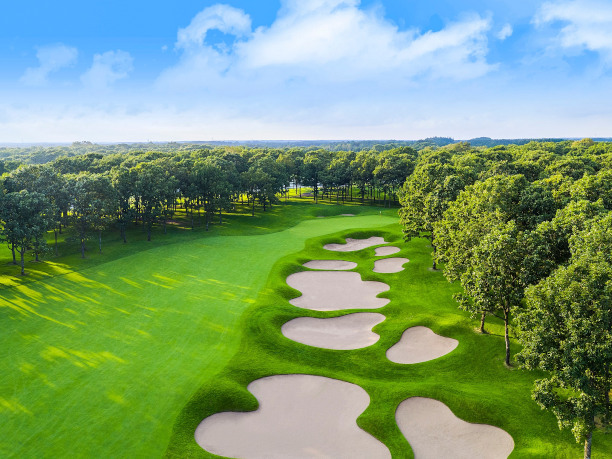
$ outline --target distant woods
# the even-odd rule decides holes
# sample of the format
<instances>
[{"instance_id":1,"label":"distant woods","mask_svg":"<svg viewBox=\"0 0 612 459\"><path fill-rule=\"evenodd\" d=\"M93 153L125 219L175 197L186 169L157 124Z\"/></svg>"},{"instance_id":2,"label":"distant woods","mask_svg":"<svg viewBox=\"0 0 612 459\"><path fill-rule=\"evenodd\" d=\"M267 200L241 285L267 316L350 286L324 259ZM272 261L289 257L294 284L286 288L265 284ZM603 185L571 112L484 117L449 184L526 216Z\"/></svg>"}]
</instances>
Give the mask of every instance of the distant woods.
<instances>
[{"instance_id":1,"label":"distant woods","mask_svg":"<svg viewBox=\"0 0 612 459\"><path fill-rule=\"evenodd\" d=\"M24 273L24 254L29 250L38 259L49 252L57 252L57 237L67 228L72 239L77 241L81 255L85 257L87 240L95 239L101 253L104 231L118 230L123 242L128 242L128 228L139 224L151 241L153 227L164 229L179 209L192 227L203 218L206 231L213 222L223 222L223 212L232 211L239 202L248 207L251 214L280 202L290 194L317 202L323 199L337 203L352 201L390 206L397 202L397 192L413 169L418 153L409 147L354 152L299 148L265 149L228 146L215 148L165 147L166 151L123 150L121 146L110 146L105 150L96 145L80 143L68 148L9 150L15 154L3 162L12 165L12 171L2 174L0 202L0 237L12 251L14 264L19 263ZM90 149L96 152L55 157L57 151L77 153ZM54 240L53 248L46 244L46 233L53 230ZM43 164L28 164L51 157L55 158Z\"/></svg>"},{"instance_id":2,"label":"distant woods","mask_svg":"<svg viewBox=\"0 0 612 459\"><path fill-rule=\"evenodd\" d=\"M561 427L571 429L577 440L585 443L585 458L590 458L592 434L597 427L610 426L612 420L610 399L612 354L612 151L612 144L585 139L580 141L542 142L479 149L462 143L421 151L411 174L400 191L400 217L406 239L427 236L433 248L433 269L441 268L447 280L461 282L462 292L456 295L459 307L480 320L479 331L485 334L487 317L498 317L504 324L506 366L512 365L510 335L511 331L523 345L515 360L523 368L547 370L548 377L536 381L532 396L537 403L555 414Z\"/></svg>"}]
</instances>

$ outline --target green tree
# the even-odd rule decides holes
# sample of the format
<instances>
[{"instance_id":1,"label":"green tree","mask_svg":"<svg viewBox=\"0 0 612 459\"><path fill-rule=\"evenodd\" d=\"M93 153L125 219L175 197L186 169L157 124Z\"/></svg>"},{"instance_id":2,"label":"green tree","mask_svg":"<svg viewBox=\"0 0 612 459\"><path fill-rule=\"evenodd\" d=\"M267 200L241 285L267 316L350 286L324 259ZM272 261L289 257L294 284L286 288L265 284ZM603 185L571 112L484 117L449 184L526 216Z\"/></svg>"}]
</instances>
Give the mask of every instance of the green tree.
<instances>
[{"instance_id":1,"label":"green tree","mask_svg":"<svg viewBox=\"0 0 612 459\"><path fill-rule=\"evenodd\" d=\"M139 209L142 222L147 234L147 240L151 241L151 232L153 224L158 220L163 218L164 226L166 220L168 207L175 197L175 193L178 186L178 182L174 176L159 164L154 161L153 162L141 163L129 170L134 176L134 188L135 196L138 201Z\"/></svg>"},{"instance_id":2,"label":"green tree","mask_svg":"<svg viewBox=\"0 0 612 459\"><path fill-rule=\"evenodd\" d=\"M537 232L540 234L547 245L549 253L548 258L556 265L566 264L570 259L571 255L570 248L570 240L573 235L577 234L586 229L596 220L604 216L607 212L601 201L591 202L584 200L571 201L562 209L557 210L555 217L551 220L540 223L537 228Z\"/></svg>"},{"instance_id":3,"label":"green tree","mask_svg":"<svg viewBox=\"0 0 612 459\"><path fill-rule=\"evenodd\" d=\"M405 151L410 151L409 146L404 149L397 149L389 150L380 154L377 159L378 164L372 173L377 186L381 188L384 194L383 203L384 207L387 200L387 195L389 195L389 208L397 191L410 175L414 169L414 164L412 160L413 156L406 153L400 153L400 150Z\"/></svg>"},{"instance_id":4,"label":"green tree","mask_svg":"<svg viewBox=\"0 0 612 459\"><path fill-rule=\"evenodd\" d=\"M20 255L21 274L25 275L24 255L29 248L36 244L40 245L47 230L52 226L54 210L48 199L40 193L23 191L7 193L3 198L0 210L0 219L3 223L1 234L2 239L9 242Z\"/></svg>"},{"instance_id":5,"label":"green tree","mask_svg":"<svg viewBox=\"0 0 612 459\"><path fill-rule=\"evenodd\" d=\"M541 407L552 411L558 419L560 428L571 428L578 442L584 442L584 459L591 458L592 435L598 421L603 426L610 426L610 370L612 362L612 268L609 262L596 255L587 254L576 258L567 266L560 267L552 275L526 290L526 308L516 317L520 330L519 339L524 347L516 357L522 366L529 369L539 368L550 373L548 377L535 381L532 396Z\"/></svg>"},{"instance_id":6,"label":"green tree","mask_svg":"<svg viewBox=\"0 0 612 459\"><path fill-rule=\"evenodd\" d=\"M436 225L443 217L444 213L451 202L455 200L463 188L474 180L469 170L455 167L450 161L452 156L447 152L435 152L422 157L412 174L406 181L400 191L400 202L402 206L399 213L405 239L409 240L414 237L419 237L423 232L429 238L434 251L433 262L433 269L436 269L436 259L437 237Z\"/></svg>"},{"instance_id":7,"label":"green tree","mask_svg":"<svg viewBox=\"0 0 612 459\"><path fill-rule=\"evenodd\" d=\"M330 153L324 150L308 151L304 157L302 171L302 177L305 185L310 186L312 189L313 196L316 204L318 202L319 186L321 183L321 176L327 168L331 159L329 154Z\"/></svg>"},{"instance_id":8,"label":"green tree","mask_svg":"<svg viewBox=\"0 0 612 459\"><path fill-rule=\"evenodd\" d=\"M473 316L481 315L481 331L484 331L483 312L495 315L504 321L505 351L505 364L510 367L510 347L509 330L511 313L521 305L526 287L538 279L538 276L550 271L550 263L546 257L547 253L536 233L527 233L519 231L515 222L511 221L489 229L480 242L474 249L472 254L471 269L462 273L460 280L465 292L456 296L462 309L469 311Z\"/></svg>"},{"instance_id":9,"label":"green tree","mask_svg":"<svg viewBox=\"0 0 612 459\"><path fill-rule=\"evenodd\" d=\"M85 244L91 235L92 230L98 232L99 251L102 252L102 233L115 214L116 199L110 179L106 176L84 172L69 178L68 184L71 195L71 211L70 218L75 229L80 245L81 257L85 259Z\"/></svg>"},{"instance_id":10,"label":"green tree","mask_svg":"<svg viewBox=\"0 0 612 459\"><path fill-rule=\"evenodd\" d=\"M532 231L539 222L549 219L554 215L555 204L549 191L537 185L530 184L521 174L512 176L495 176L467 187L448 207L443 217L433 224L438 243L437 261L445 262L444 275L450 281L461 280L464 275L475 269L474 252L488 234L494 229L511 221L515 223L517 231ZM481 322L480 328L483 333L486 315L491 311L484 307L481 311ZM475 314L482 303L476 302L472 305L471 313ZM539 251L547 249L541 245L546 241L540 241L537 246Z\"/></svg>"}]
</instances>

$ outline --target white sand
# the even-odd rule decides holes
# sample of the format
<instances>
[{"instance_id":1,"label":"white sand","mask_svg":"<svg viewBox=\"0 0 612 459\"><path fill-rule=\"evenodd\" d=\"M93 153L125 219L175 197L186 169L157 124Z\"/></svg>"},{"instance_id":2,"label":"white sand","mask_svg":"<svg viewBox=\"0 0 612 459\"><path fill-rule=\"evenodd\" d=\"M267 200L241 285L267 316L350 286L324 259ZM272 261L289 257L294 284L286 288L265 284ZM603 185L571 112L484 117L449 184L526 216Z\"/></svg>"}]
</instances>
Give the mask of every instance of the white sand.
<instances>
[{"instance_id":1,"label":"white sand","mask_svg":"<svg viewBox=\"0 0 612 459\"><path fill-rule=\"evenodd\" d=\"M400 429L412 447L416 459L439 459L443 458L464 459L472 459L477 458L490 459L507 458L514 448L514 443L512 438L507 432L494 426L479 424L471 424L456 417L446 405L439 401L427 398L413 397L401 402L396 412L396 420Z\"/></svg>"},{"instance_id":2,"label":"white sand","mask_svg":"<svg viewBox=\"0 0 612 459\"><path fill-rule=\"evenodd\" d=\"M360 239L346 238L346 244L326 244L323 248L327 250L334 251L344 252L361 250L372 246L384 244L386 243L382 237L374 237L374 236L367 239Z\"/></svg>"},{"instance_id":3,"label":"white sand","mask_svg":"<svg viewBox=\"0 0 612 459\"><path fill-rule=\"evenodd\" d=\"M375 249L375 256L385 256L394 254L399 252L400 248L393 246L386 246L384 247L379 247Z\"/></svg>"},{"instance_id":4,"label":"white sand","mask_svg":"<svg viewBox=\"0 0 612 459\"><path fill-rule=\"evenodd\" d=\"M343 213L345 214L340 214L340 216L355 216L355 214L349 213Z\"/></svg>"},{"instance_id":5,"label":"white sand","mask_svg":"<svg viewBox=\"0 0 612 459\"><path fill-rule=\"evenodd\" d=\"M406 258L397 257L393 258L387 258L374 261L374 267L373 271L379 273L396 273L404 270L403 265L410 261Z\"/></svg>"},{"instance_id":6,"label":"white sand","mask_svg":"<svg viewBox=\"0 0 612 459\"><path fill-rule=\"evenodd\" d=\"M353 272L319 271L305 271L292 274L287 279L288 285L302 292L302 296L291 300L290 303L298 307L315 310L326 311L348 309L375 309L385 306L390 300L386 298L376 298L377 295L390 289L386 283L371 281L362 281L359 273Z\"/></svg>"},{"instance_id":7,"label":"white sand","mask_svg":"<svg viewBox=\"0 0 612 459\"><path fill-rule=\"evenodd\" d=\"M357 267L357 263L347 261L339 260L313 260L303 264L303 266L310 269L327 270L349 270Z\"/></svg>"},{"instance_id":8,"label":"white sand","mask_svg":"<svg viewBox=\"0 0 612 459\"><path fill-rule=\"evenodd\" d=\"M321 348L340 350L348 350L357 349L369 346L377 342L381 336L371 331L371 328L385 320L385 316L377 313L355 313L332 318L322 318L302 317L291 320L283 325L281 329L283 335L290 339L304 344Z\"/></svg>"},{"instance_id":9,"label":"white sand","mask_svg":"<svg viewBox=\"0 0 612 459\"><path fill-rule=\"evenodd\" d=\"M415 326L407 329L402 335L401 340L386 351L386 355L388 359L394 362L404 364L413 364L433 360L449 353L458 346L458 341L454 339L437 335L430 328L419 326Z\"/></svg>"},{"instance_id":10,"label":"white sand","mask_svg":"<svg viewBox=\"0 0 612 459\"><path fill-rule=\"evenodd\" d=\"M361 387L343 381L312 375L276 375L257 380L248 385L248 389L259 400L260 406L256 411L243 413L229 412L215 414L203 420L196 429L195 438L198 444L207 451L218 455L243 458L318 458L324 457L343 458L391 458L390 453L386 446L357 426L356 419L369 405L369 396Z\"/></svg>"}]
</instances>

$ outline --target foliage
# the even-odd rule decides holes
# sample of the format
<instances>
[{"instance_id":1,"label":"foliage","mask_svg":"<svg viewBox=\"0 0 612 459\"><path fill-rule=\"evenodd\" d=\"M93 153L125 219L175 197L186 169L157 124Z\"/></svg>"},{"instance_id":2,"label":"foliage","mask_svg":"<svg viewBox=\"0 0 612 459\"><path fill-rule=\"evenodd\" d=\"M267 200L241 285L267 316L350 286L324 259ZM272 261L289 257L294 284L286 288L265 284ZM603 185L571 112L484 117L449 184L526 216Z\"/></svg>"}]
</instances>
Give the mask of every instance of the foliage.
<instances>
[{"instance_id":1,"label":"foliage","mask_svg":"<svg viewBox=\"0 0 612 459\"><path fill-rule=\"evenodd\" d=\"M589 450L592 433L598 421L604 425L610 425L610 368L612 361L612 269L609 263L599 257L587 255L573 260L569 266L560 267L553 275L526 290L527 307L517 318L521 332L519 336L523 348L517 357L524 368L540 368L549 372L549 376L535 382L533 398L543 408L551 410L558 419L560 428L571 428L577 441L585 441Z\"/></svg>"}]
</instances>

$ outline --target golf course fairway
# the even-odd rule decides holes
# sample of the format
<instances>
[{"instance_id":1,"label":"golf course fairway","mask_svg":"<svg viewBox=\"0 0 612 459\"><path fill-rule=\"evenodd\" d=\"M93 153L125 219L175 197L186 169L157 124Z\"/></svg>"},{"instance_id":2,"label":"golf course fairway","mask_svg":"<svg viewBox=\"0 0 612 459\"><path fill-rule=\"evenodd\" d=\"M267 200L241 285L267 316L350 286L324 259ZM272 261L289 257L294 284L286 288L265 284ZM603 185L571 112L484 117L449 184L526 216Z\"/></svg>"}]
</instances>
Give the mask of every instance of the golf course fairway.
<instances>
[{"instance_id":1,"label":"golf course fairway","mask_svg":"<svg viewBox=\"0 0 612 459\"><path fill-rule=\"evenodd\" d=\"M397 217L380 215L376 209L368 215L301 220L296 214L295 226L267 234L218 236L201 233L202 237L161 246L150 244L150 249L77 271L70 266L56 266L55 273L63 269L66 273L2 289L0 297L0 314L3 329L0 335L0 426L0 457L161 457L166 449L177 416L196 390L223 369L238 349L242 332L238 326L243 311L253 304L277 260L302 249L306 239L350 228L373 228L397 223Z\"/></svg>"}]
</instances>

